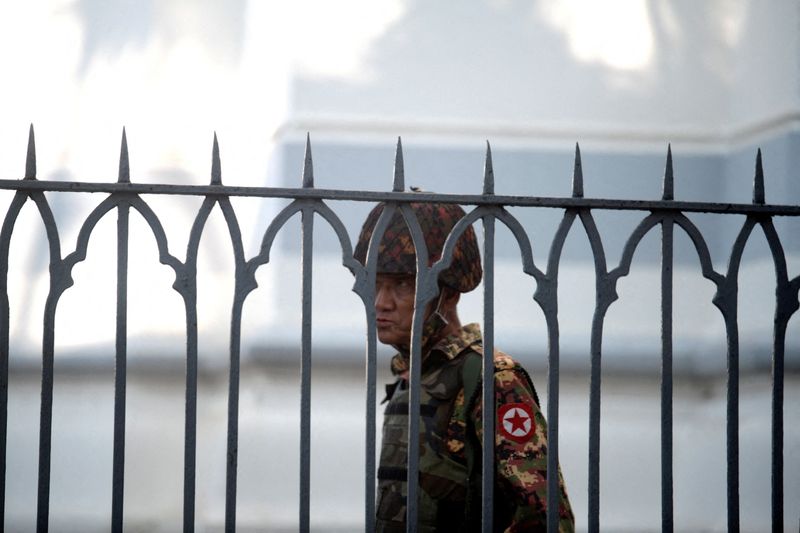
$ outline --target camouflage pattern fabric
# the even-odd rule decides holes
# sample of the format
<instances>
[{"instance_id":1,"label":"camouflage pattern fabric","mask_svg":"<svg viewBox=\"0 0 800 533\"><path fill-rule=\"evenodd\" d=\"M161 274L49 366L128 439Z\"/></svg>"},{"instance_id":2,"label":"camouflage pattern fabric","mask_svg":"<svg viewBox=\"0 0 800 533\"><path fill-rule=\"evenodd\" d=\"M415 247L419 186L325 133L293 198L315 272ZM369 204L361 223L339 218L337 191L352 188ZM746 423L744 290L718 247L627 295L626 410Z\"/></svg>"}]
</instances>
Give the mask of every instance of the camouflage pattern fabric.
<instances>
[{"instance_id":1,"label":"camouflage pattern fabric","mask_svg":"<svg viewBox=\"0 0 800 533\"><path fill-rule=\"evenodd\" d=\"M499 417L496 421L495 456L496 486L495 491L496 517L502 524L498 530L513 533L545 530L547 507L547 426L528 377L524 370L507 354L498 351L494 353L496 408L498 414L511 413L506 419ZM471 432L477 435L478 443L482 437L480 394L475 401L464 397L463 382L456 394L451 396L452 410L440 447L447 460L460 464L466 464L466 442ZM453 388L445 383L436 383L437 369L449 366L473 353L482 354L482 341L479 325L470 323L458 333L440 340L423 360L423 387L432 390ZM574 518L563 479L559 469L559 532L574 532ZM408 358L399 353L392 360L392 372L401 376L408 368ZM396 516L404 516L404 509L395 509Z\"/></svg>"},{"instance_id":2,"label":"camouflage pattern fabric","mask_svg":"<svg viewBox=\"0 0 800 533\"><path fill-rule=\"evenodd\" d=\"M402 213L398 209L392 218L379 244L377 273L416 274L416 253L411 235ZM440 259L446 239L457 222L466 215L464 210L456 204L410 203L410 207L414 211L424 236L429 258L429 267ZM439 279L442 283L462 293L471 291L479 284L482 276L482 269L479 249L473 228L469 226L459 239L453 253L453 259L450 267L441 273ZM353 257L365 265L369 242L378 219L386 204L380 203L371 211L362 228Z\"/></svg>"},{"instance_id":3,"label":"camouflage pattern fabric","mask_svg":"<svg viewBox=\"0 0 800 533\"><path fill-rule=\"evenodd\" d=\"M514 438L501 427L503 421L496 418L495 458L496 475L499 482L499 492L496 496L514 503L508 510L512 520L505 532L510 533L529 531L544 531L546 527L547 497L547 424L523 370L511 357L496 350L494 355L495 371L495 393L498 413L502 412L502 405L525 405L533 416L533 423L528 437L523 440ZM559 467L559 532L574 532L574 518L561 472ZM478 400L471 414L471 420L475 421L478 438L482 440L482 404Z\"/></svg>"}]
</instances>

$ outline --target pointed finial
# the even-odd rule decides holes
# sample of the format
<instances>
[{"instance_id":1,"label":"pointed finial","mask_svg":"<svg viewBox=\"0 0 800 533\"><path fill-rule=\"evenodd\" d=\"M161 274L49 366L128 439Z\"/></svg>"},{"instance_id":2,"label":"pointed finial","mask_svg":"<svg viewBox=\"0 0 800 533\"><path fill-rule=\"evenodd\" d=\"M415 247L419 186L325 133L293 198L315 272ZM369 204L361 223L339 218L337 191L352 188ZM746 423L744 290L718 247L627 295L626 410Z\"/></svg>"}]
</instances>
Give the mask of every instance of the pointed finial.
<instances>
[{"instance_id":1,"label":"pointed finial","mask_svg":"<svg viewBox=\"0 0 800 533\"><path fill-rule=\"evenodd\" d=\"M765 204L765 191L762 161L762 156L761 149L758 147L757 155L753 191L753 203L761 205Z\"/></svg>"},{"instance_id":2,"label":"pointed finial","mask_svg":"<svg viewBox=\"0 0 800 533\"><path fill-rule=\"evenodd\" d=\"M222 185L221 176L221 166L218 141L216 132L214 132L213 140L212 155L211 181L211 185Z\"/></svg>"},{"instance_id":3,"label":"pointed finial","mask_svg":"<svg viewBox=\"0 0 800 533\"><path fill-rule=\"evenodd\" d=\"M405 189L404 182L404 168L402 148L401 138L398 137L396 148L394 172L393 192L401 192Z\"/></svg>"},{"instance_id":4,"label":"pointed finial","mask_svg":"<svg viewBox=\"0 0 800 533\"><path fill-rule=\"evenodd\" d=\"M302 186L304 188L314 188L314 182L312 156L310 141L310 135L308 132L307 134L304 163L303 167Z\"/></svg>"},{"instance_id":5,"label":"pointed finial","mask_svg":"<svg viewBox=\"0 0 800 533\"><path fill-rule=\"evenodd\" d=\"M29 136L27 149L26 164L24 179L35 180L37 171L36 164L35 141L33 124L31 122L29 130Z\"/></svg>"},{"instance_id":6,"label":"pointed finial","mask_svg":"<svg viewBox=\"0 0 800 533\"><path fill-rule=\"evenodd\" d=\"M130 183L130 179L129 162L127 140L125 127L123 127L121 145L119 164L118 183Z\"/></svg>"},{"instance_id":7,"label":"pointed finial","mask_svg":"<svg viewBox=\"0 0 800 533\"><path fill-rule=\"evenodd\" d=\"M486 152L484 170L484 178L483 195L494 195L494 175L490 142L487 139L486 144Z\"/></svg>"},{"instance_id":8,"label":"pointed finial","mask_svg":"<svg viewBox=\"0 0 800 533\"><path fill-rule=\"evenodd\" d=\"M674 200L674 183L673 168L671 148L671 144L669 144L665 171L663 182L663 187L662 200L669 201Z\"/></svg>"},{"instance_id":9,"label":"pointed finial","mask_svg":"<svg viewBox=\"0 0 800 533\"><path fill-rule=\"evenodd\" d=\"M576 141L572 187L572 198L582 198L584 194L582 168L582 163L579 145Z\"/></svg>"}]
</instances>

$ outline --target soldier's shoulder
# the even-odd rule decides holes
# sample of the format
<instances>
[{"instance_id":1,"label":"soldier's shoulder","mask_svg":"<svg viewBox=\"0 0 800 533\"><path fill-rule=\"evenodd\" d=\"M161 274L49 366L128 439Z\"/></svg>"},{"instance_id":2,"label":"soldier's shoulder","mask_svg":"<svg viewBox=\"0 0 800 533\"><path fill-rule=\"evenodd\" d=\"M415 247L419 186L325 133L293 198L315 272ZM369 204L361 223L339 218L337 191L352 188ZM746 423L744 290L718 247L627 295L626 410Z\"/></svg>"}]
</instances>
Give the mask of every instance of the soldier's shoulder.
<instances>
[{"instance_id":1,"label":"soldier's shoulder","mask_svg":"<svg viewBox=\"0 0 800 533\"><path fill-rule=\"evenodd\" d=\"M495 385L497 393L505 397L509 401L519 401L520 398L531 396L538 405L538 399L530 375L518 361L511 356L503 352L496 351L494 355L495 374Z\"/></svg>"},{"instance_id":2,"label":"soldier's shoulder","mask_svg":"<svg viewBox=\"0 0 800 533\"><path fill-rule=\"evenodd\" d=\"M493 356L494 364L495 368L495 372L513 370L521 368L518 362L511 356L499 350L495 350Z\"/></svg>"},{"instance_id":3,"label":"soldier's shoulder","mask_svg":"<svg viewBox=\"0 0 800 533\"><path fill-rule=\"evenodd\" d=\"M511 371L522 370L522 366L510 355L495 348L493 355L494 367L495 373L506 371ZM476 355L482 358L485 352L481 345L470 346L470 349L466 351L466 355Z\"/></svg>"},{"instance_id":4,"label":"soldier's shoulder","mask_svg":"<svg viewBox=\"0 0 800 533\"><path fill-rule=\"evenodd\" d=\"M493 355L495 381L497 386L501 388L515 387L520 385L525 386L529 380L528 373L520 363L510 355L500 350L495 349ZM473 356L483 357L484 352L482 346L472 346L468 352Z\"/></svg>"}]
</instances>

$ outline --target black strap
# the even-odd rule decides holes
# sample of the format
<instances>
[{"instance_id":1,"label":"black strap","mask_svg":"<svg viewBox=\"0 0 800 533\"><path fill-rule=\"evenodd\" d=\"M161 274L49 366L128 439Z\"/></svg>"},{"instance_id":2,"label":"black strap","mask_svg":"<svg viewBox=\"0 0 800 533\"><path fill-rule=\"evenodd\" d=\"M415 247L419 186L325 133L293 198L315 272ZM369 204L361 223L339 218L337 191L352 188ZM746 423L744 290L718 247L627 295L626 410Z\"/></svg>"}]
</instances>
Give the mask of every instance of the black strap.
<instances>
[{"instance_id":1,"label":"black strap","mask_svg":"<svg viewBox=\"0 0 800 533\"><path fill-rule=\"evenodd\" d=\"M465 405L464 414L466 424L465 441L465 454L467 462L467 491L464 520L465 525L480 523L481 464L481 444L478 440L475 426L471 413L481 389L482 358L477 352L468 353L462 369Z\"/></svg>"},{"instance_id":2,"label":"black strap","mask_svg":"<svg viewBox=\"0 0 800 533\"><path fill-rule=\"evenodd\" d=\"M390 403L385 410L385 415L408 415L409 411L409 403ZM420 404L420 415L424 417L431 417L435 416L437 410L437 406L426 404Z\"/></svg>"},{"instance_id":3,"label":"black strap","mask_svg":"<svg viewBox=\"0 0 800 533\"><path fill-rule=\"evenodd\" d=\"M406 482L407 480L407 469L404 467L394 467L382 466L378 468L377 477L380 480L386 480Z\"/></svg>"}]
</instances>

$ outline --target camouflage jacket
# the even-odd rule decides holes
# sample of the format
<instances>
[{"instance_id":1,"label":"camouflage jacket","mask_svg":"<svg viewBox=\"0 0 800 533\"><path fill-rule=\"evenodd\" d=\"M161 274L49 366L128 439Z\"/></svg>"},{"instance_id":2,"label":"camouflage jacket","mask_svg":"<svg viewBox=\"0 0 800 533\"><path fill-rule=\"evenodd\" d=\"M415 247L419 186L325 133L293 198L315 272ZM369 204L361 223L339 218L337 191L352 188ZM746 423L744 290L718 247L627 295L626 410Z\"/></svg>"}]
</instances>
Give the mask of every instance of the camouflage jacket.
<instances>
[{"instance_id":1,"label":"camouflage jacket","mask_svg":"<svg viewBox=\"0 0 800 533\"><path fill-rule=\"evenodd\" d=\"M496 350L494 356L495 370L496 424L495 439L495 530L510 533L545 530L546 521L547 487L547 427L531 382L525 370L508 355ZM449 398L448 413L441 436L430 437L431 431L421 435L421 439L435 439L440 441L433 449L446 455L446 461L467 464L467 441L480 444L482 436L482 404L478 386L476 398L466 398L460 371L455 385L448 369L468 357L483 354L480 327L476 324L468 324L458 333L442 339L423 357L422 380L423 394L428 389L434 396L448 388L456 389L453 394L441 395ZM574 519L562 476L559 470L559 532L574 532ZM402 377L408 369L408 358L398 353L392 360L392 372ZM384 430L383 451L393 446ZM421 475L420 481L425 498L425 476ZM405 384L401 377L396 388L402 388ZM394 511L403 518L405 509ZM480 456L480 449L472 451L474 455ZM421 456L420 465L425 464L426 459Z\"/></svg>"}]
</instances>

